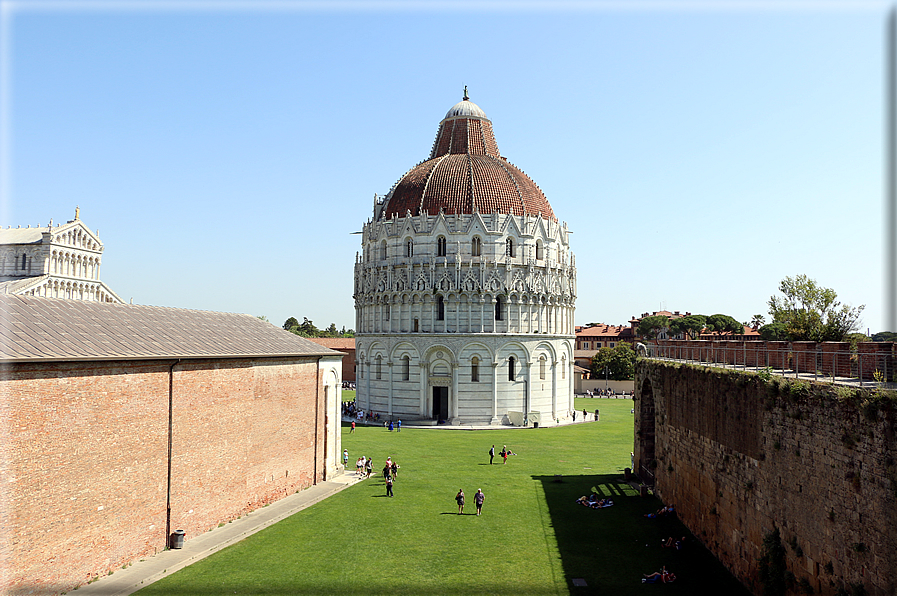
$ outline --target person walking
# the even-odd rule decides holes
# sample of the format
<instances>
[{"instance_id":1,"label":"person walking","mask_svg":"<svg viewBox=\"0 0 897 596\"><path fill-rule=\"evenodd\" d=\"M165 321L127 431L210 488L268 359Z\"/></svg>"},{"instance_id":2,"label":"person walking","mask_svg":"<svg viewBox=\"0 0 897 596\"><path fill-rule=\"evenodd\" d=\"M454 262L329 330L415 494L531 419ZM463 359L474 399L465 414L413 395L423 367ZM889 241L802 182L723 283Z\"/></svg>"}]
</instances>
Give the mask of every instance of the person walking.
<instances>
[{"instance_id":1,"label":"person walking","mask_svg":"<svg viewBox=\"0 0 897 596\"><path fill-rule=\"evenodd\" d=\"M351 425L350 434L354 434L356 425L354 419L351 423Z\"/></svg>"},{"instance_id":2,"label":"person walking","mask_svg":"<svg viewBox=\"0 0 897 596\"><path fill-rule=\"evenodd\" d=\"M459 491L455 498L458 505L458 515L463 514L463 510L465 502L465 496L463 492L463 489L459 489Z\"/></svg>"},{"instance_id":3,"label":"person walking","mask_svg":"<svg viewBox=\"0 0 897 596\"><path fill-rule=\"evenodd\" d=\"M506 464L509 452L506 446L503 446L503 448L501 452L500 451L500 455L503 459L503 464Z\"/></svg>"},{"instance_id":4,"label":"person walking","mask_svg":"<svg viewBox=\"0 0 897 596\"><path fill-rule=\"evenodd\" d=\"M495 454L495 445L493 444L489 451L490 461L490 465L492 465Z\"/></svg>"},{"instance_id":5,"label":"person walking","mask_svg":"<svg viewBox=\"0 0 897 596\"><path fill-rule=\"evenodd\" d=\"M393 480L390 474L386 474L386 495L389 497L393 497Z\"/></svg>"},{"instance_id":6,"label":"person walking","mask_svg":"<svg viewBox=\"0 0 897 596\"><path fill-rule=\"evenodd\" d=\"M398 419L397 422L397 432L400 432L402 424L401 419Z\"/></svg>"},{"instance_id":7,"label":"person walking","mask_svg":"<svg viewBox=\"0 0 897 596\"><path fill-rule=\"evenodd\" d=\"M479 516L481 515L481 510L485 499L485 495L483 494L481 489L478 488L477 492L475 495L476 515Z\"/></svg>"},{"instance_id":8,"label":"person walking","mask_svg":"<svg viewBox=\"0 0 897 596\"><path fill-rule=\"evenodd\" d=\"M373 462L372 458L368 458L365 464L365 468L364 471L366 475L366 478L370 478L372 474L373 468Z\"/></svg>"}]
</instances>

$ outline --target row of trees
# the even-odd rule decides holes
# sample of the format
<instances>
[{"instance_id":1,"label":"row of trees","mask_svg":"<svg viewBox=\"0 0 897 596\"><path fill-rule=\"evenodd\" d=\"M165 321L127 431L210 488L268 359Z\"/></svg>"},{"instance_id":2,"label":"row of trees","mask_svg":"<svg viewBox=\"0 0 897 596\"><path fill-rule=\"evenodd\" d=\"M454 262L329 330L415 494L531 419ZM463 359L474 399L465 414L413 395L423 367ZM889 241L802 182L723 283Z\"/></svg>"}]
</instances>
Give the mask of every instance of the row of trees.
<instances>
[{"instance_id":1,"label":"row of trees","mask_svg":"<svg viewBox=\"0 0 897 596\"><path fill-rule=\"evenodd\" d=\"M343 327L341 330L337 330L335 323L331 323L326 329L319 329L314 325L312 321L304 317L301 325L295 317L289 317L283 325L284 329L300 336L305 337L322 337L327 338L350 337L354 337L354 330Z\"/></svg>"},{"instance_id":2,"label":"row of trees","mask_svg":"<svg viewBox=\"0 0 897 596\"><path fill-rule=\"evenodd\" d=\"M763 339L773 341L846 341L859 327L860 317L865 305L854 307L844 304L837 300L837 294L833 289L821 287L815 280L805 275L783 278L779 288L780 295L771 296L768 302L769 312L772 322L759 328L759 333Z\"/></svg>"},{"instance_id":3,"label":"row of trees","mask_svg":"<svg viewBox=\"0 0 897 596\"><path fill-rule=\"evenodd\" d=\"M664 329L668 329L671 336L683 334L690 339L696 339L703 333L716 332L722 334L740 334L744 332L743 325L731 316L722 314L715 314L710 316L700 315L689 315L674 319L661 315L648 316L640 320L637 330L638 335L647 339L655 339Z\"/></svg>"}]
</instances>

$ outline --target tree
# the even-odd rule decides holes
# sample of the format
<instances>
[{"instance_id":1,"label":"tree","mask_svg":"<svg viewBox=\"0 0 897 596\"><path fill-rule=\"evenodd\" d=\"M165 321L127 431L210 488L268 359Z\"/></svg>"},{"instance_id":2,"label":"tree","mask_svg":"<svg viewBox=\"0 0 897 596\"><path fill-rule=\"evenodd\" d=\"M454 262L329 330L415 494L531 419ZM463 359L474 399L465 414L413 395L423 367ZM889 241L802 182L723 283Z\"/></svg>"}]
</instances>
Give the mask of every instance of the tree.
<instances>
[{"instance_id":1,"label":"tree","mask_svg":"<svg viewBox=\"0 0 897 596\"><path fill-rule=\"evenodd\" d=\"M745 332L743 325L731 316L722 314L714 314L706 318L706 326L709 331L715 332L721 335L726 334L736 334L741 335Z\"/></svg>"},{"instance_id":2,"label":"tree","mask_svg":"<svg viewBox=\"0 0 897 596\"><path fill-rule=\"evenodd\" d=\"M591 366L592 378L602 378L605 374L605 368L607 368L607 378L614 380L628 380L634 377L636 354L629 343L619 343L613 348L605 347L598 350L592 359Z\"/></svg>"},{"instance_id":3,"label":"tree","mask_svg":"<svg viewBox=\"0 0 897 596\"><path fill-rule=\"evenodd\" d=\"M299 321L294 317L289 317L283 325L283 329L290 331L294 328L299 327Z\"/></svg>"},{"instance_id":4,"label":"tree","mask_svg":"<svg viewBox=\"0 0 897 596\"><path fill-rule=\"evenodd\" d=\"M893 342L897 341L897 333L893 332L883 331L884 332L879 332L872 335L871 340L877 342Z\"/></svg>"},{"instance_id":5,"label":"tree","mask_svg":"<svg viewBox=\"0 0 897 596\"><path fill-rule=\"evenodd\" d=\"M336 337L338 336L338 332L335 323L331 323L324 333L328 337Z\"/></svg>"},{"instance_id":6,"label":"tree","mask_svg":"<svg viewBox=\"0 0 897 596\"><path fill-rule=\"evenodd\" d=\"M670 322L667 316L659 315L655 315L642 318L639 322L637 329L637 332L639 336L649 339L655 339L660 332L669 326Z\"/></svg>"},{"instance_id":7,"label":"tree","mask_svg":"<svg viewBox=\"0 0 897 596\"><path fill-rule=\"evenodd\" d=\"M696 339L701 333L706 325L706 318L702 315L687 315L687 316L671 320L669 323L670 334L675 335L684 334L691 339Z\"/></svg>"},{"instance_id":8,"label":"tree","mask_svg":"<svg viewBox=\"0 0 897 596\"><path fill-rule=\"evenodd\" d=\"M795 341L843 341L846 335L859 328L860 316L865 306L851 307L840 303L834 290L820 286L806 275L801 274L794 277L785 277L778 287L783 296L771 296L768 302L769 313L775 323L781 323L785 326L788 339Z\"/></svg>"},{"instance_id":9,"label":"tree","mask_svg":"<svg viewBox=\"0 0 897 596\"><path fill-rule=\"evenodd\" d=\"M788 338L786 326L782 323L772 323L761 326L758 331L762 340L767 341L786 341Z\"/></svg>"},{"instance_id":10,"label":"tree","mask_svg":"<svg viewBox=\"0 0 897 596\"><path fill-rule=\"evenodd\" d=\"M292 329L290 331L298 335L305 337L320 337L320 330L314 325L312 321L304 317L303 319L303 323Z\"/></svg>"},{"instance_id":11,"label":"tree","mask_svg":"<svg viewBox=\"0 0 897 596\"><path fill-rule=\"evenodd\" d=\"M260 315L255 317L259 319L260 320L265 322L269 322L268 318L264 315Z\"/></svg>"},{"instance_id":12,"label":"tree","mask_svg":"<svg viewBox=\"0 0 897 596\"><path fill-rule=\"evenodd\" d=\"M749 326L754 329L758 329L765 324L765 317L761 314L755 314L752 318Z\"/></svg>"}]
</instances>

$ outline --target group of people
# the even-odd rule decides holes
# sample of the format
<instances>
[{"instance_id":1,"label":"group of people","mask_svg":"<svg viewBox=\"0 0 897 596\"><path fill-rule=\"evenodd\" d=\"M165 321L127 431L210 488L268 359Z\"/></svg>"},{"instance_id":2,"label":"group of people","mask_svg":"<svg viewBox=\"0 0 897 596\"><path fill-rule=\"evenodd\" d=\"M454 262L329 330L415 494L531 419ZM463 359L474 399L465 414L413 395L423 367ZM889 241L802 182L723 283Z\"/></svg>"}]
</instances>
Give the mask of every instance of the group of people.
<instances>
[{"instance_id":1,"label":"group of people","mask_svg":"<svg viewBox=\"0 0 897 596\"><path fill-rule=\"evenodd\" d=\"M476 509L476 515L480 516L485 497L484 493L478 488L474 497ZM465 503L465 497L463 489L459 489L455 499L458 505L458 514L462 515Z\"/></svg>"},{"instance_id":2,"label":"group of people","mask_svg":"<svg viewBox=\"0 0 897 596\"><path fill-rule=\"evenodd\" d=\"M363 421L376 422L380 420L380 414L370 411L365 411L364 409L356 407L356 401L352 401L350 402L343 402L342 407L342 415L348 418Z\"/></svg>"},{"instance_id":3,"label":"group of people","mask_svg":"<svg viewBox=\"0 0 897 596\"><path fill-rule=\"evenodd\" d=\"M670 516L674 515L675 511L674 505L670 503L670 505L663 507L655 512L646 514L643 516L649 518L654 518Z\"/></svg>"},{"instance_id":4,"label":"group of people","mask_svg":"<svg viewBox=\"0 0 897 596\"><path fill-rule=\"evenodd\" d=\"M643 575L642 583L655 583L659 582L666 583L672 583L676 578L675 574L667 570L664 565L661 570L650 574ZM643 515L649 519L653 519L675 515L675 508L672 503L659 509L655 512ZM685 543L686 537L678 539L671 536L661 542L661 548L673 548L677 550L681 550Z\"/></svg>"},{"instance_id":5,"label":"group of people","mask_svg":"<svg viewBox=\"0 0 897 596\"><path fill-rule=\"evenodd\" d=\"M593 492L588 497L584 495L577 499L576 502L587 507L594 508L605 508L613 505L613 501L608 498L600 498L597 494Z\"/></svg>"},{"instance_id":6,"label":"group of people","mask_svg":"<svg viewBox=\"0 0 897 596\"><path fill-rule=\"evenodd\" d=\"M606 390L595 389L597 390L586 390L585 394L589 397L599 396L600 397L615 397L619 395L623 397L631 397L634 393L632 390L628 391L623 391L619 394L618 394L613 390L609 388L604 389Z\"/></svg>"},{"instance_id":7,"label":"group of people","mask_svg":"<svg viewBox=\"0 0 897 596\"><path fill-rule=\"evenodd\" d=\"M516 455L516 453L513 453L505 444L499 454L500 458L502 456L503 464L507 463L508 456L512 455ZM493 444L489 450L490 462L492 466L495 455L495 445Z\"/></svg>"}]
</instances>

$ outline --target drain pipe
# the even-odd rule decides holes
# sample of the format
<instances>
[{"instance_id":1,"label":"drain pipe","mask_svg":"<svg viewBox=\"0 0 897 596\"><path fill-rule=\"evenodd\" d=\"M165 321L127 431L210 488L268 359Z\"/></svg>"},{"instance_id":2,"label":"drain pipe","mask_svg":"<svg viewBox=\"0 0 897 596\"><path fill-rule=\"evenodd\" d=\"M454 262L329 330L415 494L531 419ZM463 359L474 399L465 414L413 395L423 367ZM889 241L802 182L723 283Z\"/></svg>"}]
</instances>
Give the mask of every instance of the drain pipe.
<instances>
[{"instance_id":1,"label":"drain pipe","mask_svg":"<svg viewBox=\"0 0 897 596\"><path fill-rule=\"evenodd\" d=\"M178 359L170 366L169 373L168 418L168 444L167 469L166 510L166 519L165 550L169 548L171 532L171 489L172 467L173 433L173 368L180 363L182 359Z\"/></svg>"},{"instance_id":2,"label":"drain pipe","mask_svg":"<svg viewBox=\"0 0 897 596\"><path fill-rule=\"evenodd\" d=\"M314 435L314 454L313 477L313 485L318 484L317 478L318 458L318 449L319 415L320 401L319 397L320 389L320 365L321 357L319 356L316 360L314 373L316 378L315 408Z\"/></svg>"}]
</instances>

